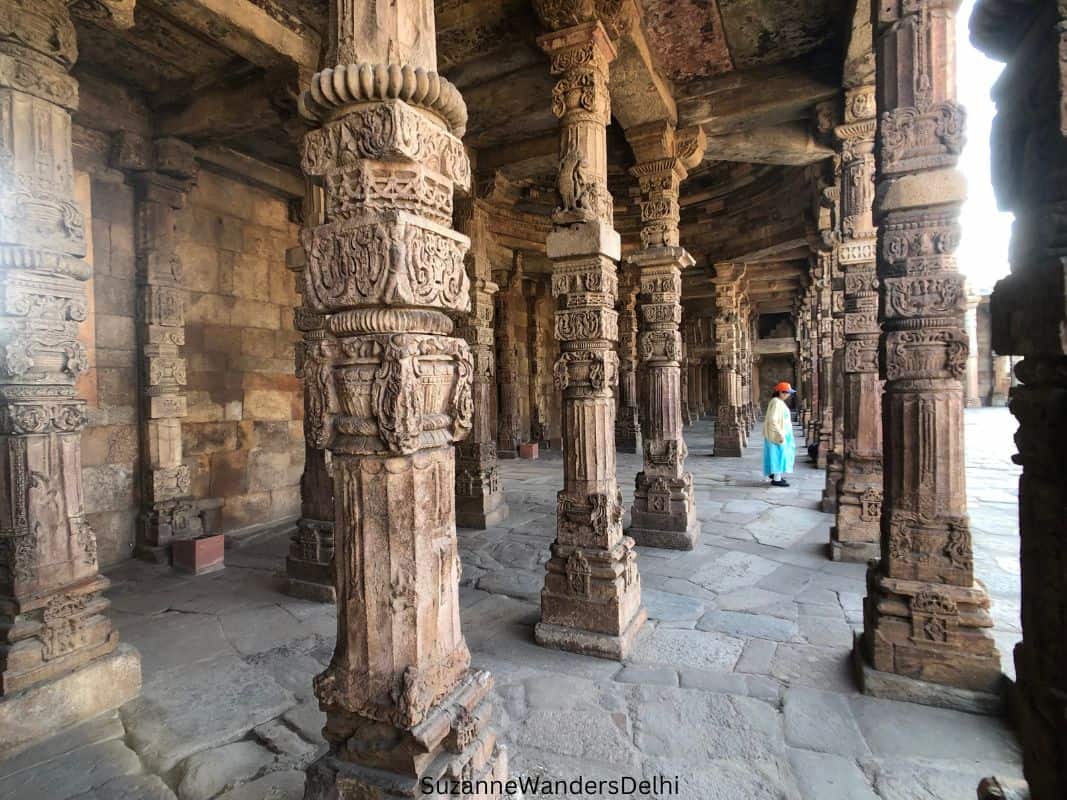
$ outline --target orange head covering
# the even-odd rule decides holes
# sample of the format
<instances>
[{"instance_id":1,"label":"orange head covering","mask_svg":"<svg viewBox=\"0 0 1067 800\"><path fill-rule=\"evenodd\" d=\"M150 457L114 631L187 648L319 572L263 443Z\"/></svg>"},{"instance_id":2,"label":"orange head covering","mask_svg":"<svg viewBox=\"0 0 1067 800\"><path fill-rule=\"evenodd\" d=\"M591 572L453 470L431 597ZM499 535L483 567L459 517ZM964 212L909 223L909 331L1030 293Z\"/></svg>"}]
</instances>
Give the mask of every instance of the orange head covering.
<instances>
[{"instance_id":1,"label":"orange head covering","mask_svg":"<svg viewBox=\"0 0 1067 800\"><path fill-rule=\"evenodd\" d=\"M779 382L775 387L775 393L786 392L791 394L795 393L795 391L788 382Z\"/></svg>"}]
</instances>

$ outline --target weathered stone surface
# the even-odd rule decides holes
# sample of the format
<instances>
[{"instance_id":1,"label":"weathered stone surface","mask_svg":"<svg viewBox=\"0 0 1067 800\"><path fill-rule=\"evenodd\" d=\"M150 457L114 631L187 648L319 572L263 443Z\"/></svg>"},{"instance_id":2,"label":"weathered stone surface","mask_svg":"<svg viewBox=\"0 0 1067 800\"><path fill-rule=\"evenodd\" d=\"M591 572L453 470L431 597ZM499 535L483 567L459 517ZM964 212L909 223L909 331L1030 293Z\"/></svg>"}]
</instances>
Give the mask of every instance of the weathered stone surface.
<instances>
[{"instance_id":1,"label":"weathered stone surface","mask_svg":"<svg viewBox=\"0 0 1067 800\"><path fill-rule=\"evenodd\" d=\"M649 666L631 665L625 667L615 676L615 680L620 683L677 686L679 682L678 672L674 668L666 666Z\"/></svg>"},{"instance_id":2,"label":"weathered stone surface","mask_svg":"<svg viewBox=\"0 0 1067 800\"><path fill-rule=\"evenodd\" d=\"M141 766L136 753L120 740L111 740L77 749L34 768L23 770L0 780L0 796L15 798L39 798L60 797L67 798L97 789L117 777L139 773Z\"/></svg>"},{"instance_id":3,"label":"weathered stone surface","mask_svg":"<svg viewBox=\"0 0 1067 800\"><path fill-rule=\"evenodd\" d=\"M820 752L812 752L808 750L790 749L789 760L803 796L820 800L879 800L864 774L857 765L854 759Z\"/></svg>"},{"instance_id":4,"label":"weathered stone surface","mask_svg":"<svg viewBox=\"0 0 1067 800\"><path fill-rule=\"evenodd\" d=\"M270 800L302 800L305 787L305 777L304 772L293 770L270 773L249 783L237 787L219 796L217 800L260 800L260 798L270 798Z\"/></svg>"},{"instance_id":5,"label":"weathered stone surface","mask_svg":"<svg viewBox=\"0 0 1067 800\"><path fill-rule=\"evenodd\" d=\"M791 621L757 613L746 613L718 610L712 611L700 618L696 626L699 630L716 631L738 637L753 637L781 642L794 641L798 633L798 624Z\"/></svg>"},{"instance_id":6,"label":"weathered stone surface","mask_svg":"<svg viewBox=\"0 0 1067 800\"><path fill-rule=\"evenodd\" d=\"M823 753L827 753L856 758L869 755L870 751L863 739L848 702L839 694L794 687L785 690L783 707L786 741L791 746Z\"/></svg>"},{"instance_id":7,"label":"weathered stone surface","mask_svg":"<svg viewBox=\"0 0 1067 800\"><path fill-rule=\"evenodd\" d=\"M196 753L185 760L179 767L178 800L209 800L230 787L253 778L275 763L275 755L269 750L254 741L241 741Z\"/></svg>"},{"instance_id":8,"label":"weathered stone surface","mask_svg":"<svg viewBox=\"0 0 1067 800\"><path fill-rule=\"evenodd\" d=\"M192 754L221 745L240 737L255 726L273 719L296 704L294 696L277 684L265 670L258 669L235 657L227 656L170 671L158 673L145 686L141 696L122 708L122 717L128 733L128 740L151 770L165 772ZM211 708L211 714L202 714L200 706Z\"/></svg>"},{"instance_id":9,"label":"weathered stone surface","mask_svg":"<svg viewBox=\"0 0 1067 800\"><path fill-rule=\"evenodd\" d=\"M115 778L100 786L88 792L75 796L70 800L175 800L175 796L171 789L156 775L129 775Z\"/></svg>"},{"instance_id":10,"label":"weathered stone surface","mask_svg":"<svg viewBox=\"0 0 1067 800\"><path fill-rule=\"evenodd\" d=\"M512 730L511 736L517 744L540 748L566 756L613 764L635 764L637 757L632 745L629 724L625 714L586 710L578 711L535 711L531 712L521 724Z\"/></svg>"},{"instance_id":11,"label":"weathered stone surface","mask_svg":"<svg viewBox=\"0 0 1067 800\"><path fill-rule=\"evenodd\" d=\"M672 629L659 627L643 640L636 648L631 658L636 663L657 664L704 669L732 670L741 655L743 640L720 633Z\"/></svg>"},{"instance_id":12,"label":"weathered stone surface","mask_svg":"<svg viewBox=\"0 0 1067 800\"><path fill-rule=\"evenodd\" d=\"M4 698L0 705L0 755L9 755L50 734L119 707L136 696L141 687L141 667L139 653L130 645L120 645L115 652L88 665L82 669L25 691Z\"/></svg>"}]
</instances>

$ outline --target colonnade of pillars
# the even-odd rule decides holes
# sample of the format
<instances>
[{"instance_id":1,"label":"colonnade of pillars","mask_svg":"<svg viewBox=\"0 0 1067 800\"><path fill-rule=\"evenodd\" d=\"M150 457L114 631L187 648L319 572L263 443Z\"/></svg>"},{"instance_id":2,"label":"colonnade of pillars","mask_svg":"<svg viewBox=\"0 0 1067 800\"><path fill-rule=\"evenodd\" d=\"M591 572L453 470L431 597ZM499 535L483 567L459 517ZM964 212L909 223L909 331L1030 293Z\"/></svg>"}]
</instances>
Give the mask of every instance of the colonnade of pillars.
<instances>
[{"instance_id":1,"label":"colonnade of pillars","mask_svg":"<svg viewBox=\"0 0 1067 800\"><path fill-rule=\"evenodd\" d=\"M463 144L466 107L456 88L437 75L432 2L412 0L379 8L373 21L347 3L334 3L326 65L302 97L302 109L314 126L303 141L302 166L311 183L301 249L289 262L300 275L308 453L304 515L290 563L329 564L338 611L338 644L331 666L315 680L331 751L308 769L308 799L409 795L425 776L505 777L508 759L491 725L490 675L473 669L459 623L457 513L489 523L505 511L495 468L501 433L492 423L494 359L492 282L478 244L478 209L452 195L469 193L471 172ZM954 259L963 182L954 167L962 142L963 115L953 96L954 3L932 1L878 6L874 41L878 83L850 86L837 136L840 179L826 196L837 211L813 260L813 282L797 305L802 425L828 467L827 505L836 510L833 557L872 560L858 662L868 692L981 708L1001 680L985 592L975 580L963 477L962 416L967 355L966 294ZM590 3L536 2L548 33L539 40L557 78L552 107L560 121L560 197L548 244L560 355L553 372L563 399L564 476L536 638L544 645L615 658L625 657L645 619L633 538L624 534L615 462L619 406L640 409L644 470L636 481L635 534L651 546L692 547L698 530L682 432L683 419L716 416L716 455L740 456L757 413L752 384L754 330L742 263L717 264L711 337L682 326L680 273L692 262L678 240L678 189L700 148L700 135L664 124L629 132L642 196L642 249L629 260L627 351L647 386L620 386L618 244L607 185L608 84L614 48ZM0 332L2 642L0 715L17 706L13 694L110 659L118 641L106 615L92 532L82 514L78 438L85 416L73 385L87 363L76 325L86 316L83 225L72 195L70 112L75 106L73 31L66 2L44 0L16 18L12 57L49 73L50 81L23 82L18 69L0 75L0 101L13 138L0 178L34 193L34 225L21 225L17 202L0 219L5 304ZM1017 654L1026 721L1027 768L1040 798L1063 794L1063 615L1050 610L1067 594L1060 569L1058 441L1046 424L1063 403L1062 277L1057 248L1058 194L1012 192L1021 220L1015 255L1019 272L999 287L995 348L1025 354L1015 409L1021 418L1024 641ZM180 317L165 300L180 278L165 251L167 228L146 215L142 258L148 404L160 433L181 410ZM1044 116L1021 115L1042 163L1027 161L1017 137L1000 142L1045 187L1060 186L1064 151L1051 23L1032 69L1019 68L998 101L1009 120L1023 97L1045 98ZM144 200L175 210L191 175L181 147L163 142L143 147ZM161 454L159 508L180 510L186 487ZM374 189L402 174L413 190L401 207ZM147 522L146 546L163 545L158 515ZM312 569L294 582L316 583Z\"/></svg>"}]
</instances>

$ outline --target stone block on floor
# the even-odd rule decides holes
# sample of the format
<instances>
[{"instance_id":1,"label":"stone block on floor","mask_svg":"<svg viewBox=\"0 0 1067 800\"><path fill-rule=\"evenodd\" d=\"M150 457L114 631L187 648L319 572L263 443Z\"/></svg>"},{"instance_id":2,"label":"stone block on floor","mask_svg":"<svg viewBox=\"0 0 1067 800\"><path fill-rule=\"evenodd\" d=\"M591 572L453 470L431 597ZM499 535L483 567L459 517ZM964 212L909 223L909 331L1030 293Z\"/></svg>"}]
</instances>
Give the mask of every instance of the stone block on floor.
<instances>
[{"instance_id":1,"label":"stone block on floor","mask_svg":"<svg viewBox=\"0 0 1067 800\"><path fill-rule=\"evenodd\" d=\"M199 575L224 569L225 549L225 537L220 534L192 539L176 540L172 545L172 562L175 569L184 572Z\"/></svg>"}]
</instances>

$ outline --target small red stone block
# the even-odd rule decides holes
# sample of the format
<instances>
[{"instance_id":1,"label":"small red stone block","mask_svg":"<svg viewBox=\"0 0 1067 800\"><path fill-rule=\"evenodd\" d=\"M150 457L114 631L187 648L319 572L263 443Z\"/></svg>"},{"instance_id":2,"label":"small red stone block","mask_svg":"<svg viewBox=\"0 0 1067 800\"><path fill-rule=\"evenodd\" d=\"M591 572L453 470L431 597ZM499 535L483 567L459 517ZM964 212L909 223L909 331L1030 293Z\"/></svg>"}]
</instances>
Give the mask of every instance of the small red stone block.
<instances>
[{"instance_id":1,"label":"small red stone block","mask_svg":"<svg viewBox=\"0 0 1067 800\"><path fill-rule=\"evenodd\" d=\"M224 550L225 538L223 534L192 539L176 540L172 547L172 561L174 569L198 575L224 568Z\"/></svg>"},{"instance_id":2,"label":"small red stone block","mask_svg":"<svg viewBox=\"0 0 1067 800\"><path fill-rule=\"evenodd\" d=\"M539 459L539 447L538 443L526 443L519 445L519 458L526 459Z\"/></svg>"}]
</instances>

